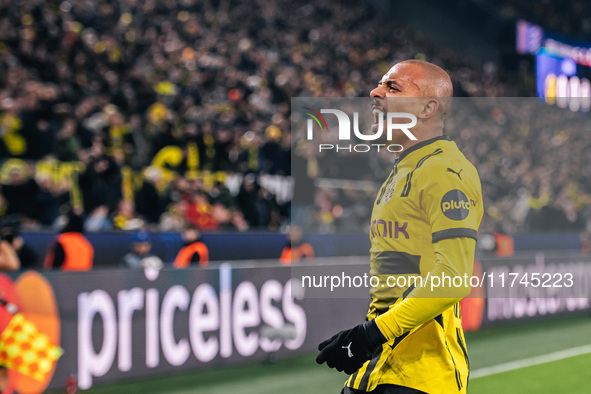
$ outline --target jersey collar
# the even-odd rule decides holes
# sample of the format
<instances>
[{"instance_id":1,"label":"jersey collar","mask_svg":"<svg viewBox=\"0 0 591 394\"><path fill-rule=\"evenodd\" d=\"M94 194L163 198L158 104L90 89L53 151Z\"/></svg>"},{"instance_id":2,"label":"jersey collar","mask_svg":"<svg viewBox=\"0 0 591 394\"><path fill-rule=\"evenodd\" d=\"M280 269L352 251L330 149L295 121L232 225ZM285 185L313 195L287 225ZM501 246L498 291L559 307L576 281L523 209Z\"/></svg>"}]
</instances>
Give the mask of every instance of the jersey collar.
<instances>
[{"instance_id":1,"label":"jersey collar","mask_svg":"<svg viewBox=\"0 0 591 394\"><path fill-rule=\"evenodd\" d=\"M409 154L419 149L429 145L435 142L440 140L444 140L451 141L451 138L447 135L443 135L441 136L440 136L425 140L418 143L403 151L398 158L397 163L399 163Z\"/></svg>"}]
</instances>

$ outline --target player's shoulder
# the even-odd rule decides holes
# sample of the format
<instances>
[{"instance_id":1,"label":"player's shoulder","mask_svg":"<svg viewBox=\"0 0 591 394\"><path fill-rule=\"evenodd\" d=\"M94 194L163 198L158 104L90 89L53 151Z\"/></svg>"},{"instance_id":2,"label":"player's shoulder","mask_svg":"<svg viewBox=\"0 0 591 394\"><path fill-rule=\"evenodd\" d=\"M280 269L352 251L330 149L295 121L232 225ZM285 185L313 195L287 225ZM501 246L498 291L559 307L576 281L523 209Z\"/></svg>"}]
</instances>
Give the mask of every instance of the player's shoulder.
<instances>
[{"instance_id":1,"label":"player's shoulder","mask_svg":"<svg viewBox=\"0 0 591 394\"><path fill-rule=\"evenodd\" d=\"M477 173L476 167L468 160L464 154L453 140L448 141L444 141L440 146L442 153L434 157L435 160L431 163L434 167L445 167L451 165L458 165L467 170Z\"/></svg>"},{"instance_id":2,"label":"player's shoulder","mask_svg":"<svg viewBox=\"0 0 591 394\"><path fill-rule=\"evenodd\" d=\"M431 156L421 167L421 175L434 181L439 184L446 183L470 183L480 186L480 181L478 172L475 166L470 162L453 141L446 141L439 146L441 150L439 154Z\"/></svg>"}]
</instances>

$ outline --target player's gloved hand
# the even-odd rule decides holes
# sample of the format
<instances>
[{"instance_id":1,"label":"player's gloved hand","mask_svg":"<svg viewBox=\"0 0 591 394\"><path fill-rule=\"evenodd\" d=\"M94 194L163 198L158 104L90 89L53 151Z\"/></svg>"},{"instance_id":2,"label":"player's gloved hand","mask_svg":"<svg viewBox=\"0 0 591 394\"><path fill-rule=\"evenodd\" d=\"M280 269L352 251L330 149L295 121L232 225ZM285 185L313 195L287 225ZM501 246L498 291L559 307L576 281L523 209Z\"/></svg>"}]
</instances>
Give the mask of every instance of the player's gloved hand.
<instances>
[{"instance_id":1,"label":"player's gloved hand","mask_svg":"<svg viewBox=\"0 0 591 394\"><path fill-rule=\"evenodd\" d=\"M367 360L371 359L374 352L387 340L381 332L374 320L359 325L351 329L342 331L335 335L331 338L319 344L318 348L320 352L315 361L319 364L326 362L329 367L351 374L358 370Z\"/></svg>"}]
</instances>

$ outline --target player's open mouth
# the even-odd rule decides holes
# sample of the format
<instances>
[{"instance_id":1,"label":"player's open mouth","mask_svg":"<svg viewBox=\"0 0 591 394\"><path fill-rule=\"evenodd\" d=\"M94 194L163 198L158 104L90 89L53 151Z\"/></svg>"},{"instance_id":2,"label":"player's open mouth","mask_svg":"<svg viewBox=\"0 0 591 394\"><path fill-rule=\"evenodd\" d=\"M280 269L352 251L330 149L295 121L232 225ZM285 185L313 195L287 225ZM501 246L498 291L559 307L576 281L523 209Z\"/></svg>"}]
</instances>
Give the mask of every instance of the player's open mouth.
<instances>
[{"instance_id":1,"label":"player's open mouth","mask_svg":"<svg viewBox=\"0 0 591 394\"><path fill-rule=\"evenodd\" d=\"M382 107L375 105L373 106L372 107L372 112L374 117L374 121L373 123L374 125L378 125L381 116L382 118L384 113L385 112Z\"/></svg>"}]
</instances>

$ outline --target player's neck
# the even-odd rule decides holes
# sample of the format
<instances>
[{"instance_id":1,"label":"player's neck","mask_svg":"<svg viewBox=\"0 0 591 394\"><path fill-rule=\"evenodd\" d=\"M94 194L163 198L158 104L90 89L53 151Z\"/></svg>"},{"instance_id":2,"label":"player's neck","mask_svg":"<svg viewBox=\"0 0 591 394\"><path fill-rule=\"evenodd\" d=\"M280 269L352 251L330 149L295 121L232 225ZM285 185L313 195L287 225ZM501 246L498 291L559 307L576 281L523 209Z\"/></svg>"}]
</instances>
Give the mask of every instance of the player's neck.
<instances>
[{"instance_id":1,"label":"player's neck","mask_svg":"<svg viewBox=\"0 0 591 394\"><path fill-rule=\"evenodd\" d=\"M403 148L402 152L403 152L415 145L420 143L443 135L443 125L441 122L441 127L438 126L426 128L424 127L418 130L416 127L412 129L412 132L418 140L412 140L408 139L401 144Z\"/></svg>"}]
</instances>

